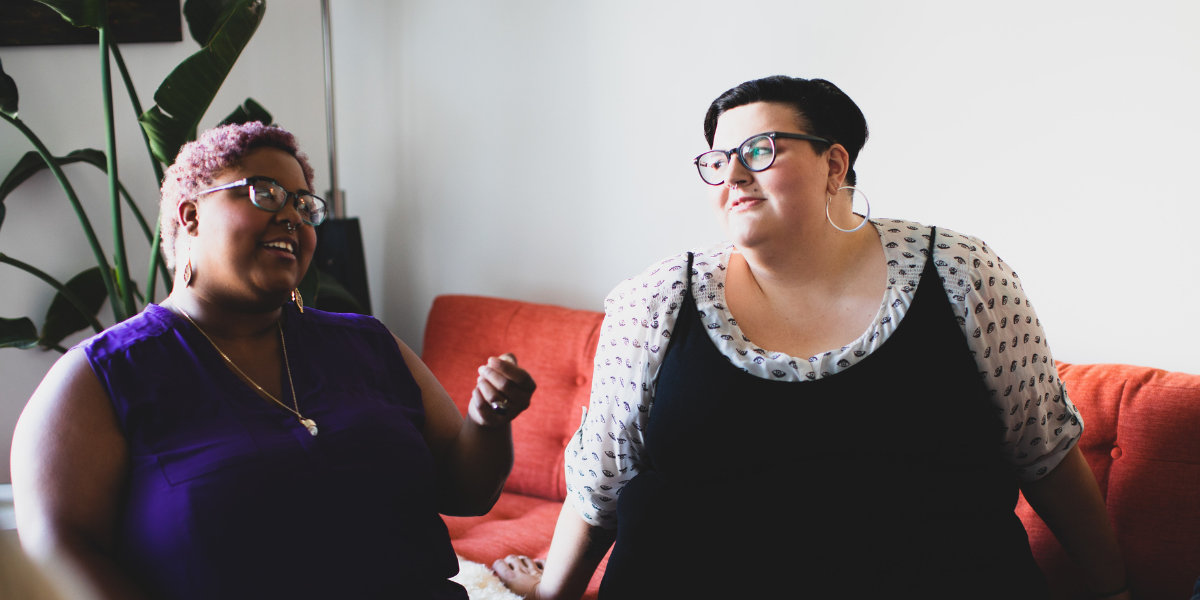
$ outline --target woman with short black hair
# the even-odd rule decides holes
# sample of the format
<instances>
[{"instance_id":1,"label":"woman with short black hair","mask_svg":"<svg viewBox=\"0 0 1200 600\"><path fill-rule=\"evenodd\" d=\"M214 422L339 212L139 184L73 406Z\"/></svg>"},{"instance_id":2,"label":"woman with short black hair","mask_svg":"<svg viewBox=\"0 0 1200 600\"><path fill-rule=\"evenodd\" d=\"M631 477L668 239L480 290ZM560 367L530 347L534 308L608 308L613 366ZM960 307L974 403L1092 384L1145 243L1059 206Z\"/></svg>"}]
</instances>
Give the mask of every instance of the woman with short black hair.
<instances>
[{"instance_id":1,"label":"woman with short black hair","mask_svg":"<svg viewBox=\"0 0 1200 600\"><path fill-rule=\"evenodd\" d=\"M601 598L725 597L867 597L1046 598L1049 592L1014 509L1020 489L1078 562L1093 589L1110 598L1128 597L1122 562L1098 487L1077 446L1084 425L1062 386L1038 319L1015 272L980 239L908 221L854 214L855 160L869 135L865 119L854 102L831 82L776 76L744 83L717 97L703 120L708 150L694 160L718 220L729 240L666 258L614 289L606 300L589 413L565 454L568 495L544 569L518 556L496 562L495 569L515 590L537 598L578 598L610 544L615 543L600 590Z\"/></svg>"}]
</instances>

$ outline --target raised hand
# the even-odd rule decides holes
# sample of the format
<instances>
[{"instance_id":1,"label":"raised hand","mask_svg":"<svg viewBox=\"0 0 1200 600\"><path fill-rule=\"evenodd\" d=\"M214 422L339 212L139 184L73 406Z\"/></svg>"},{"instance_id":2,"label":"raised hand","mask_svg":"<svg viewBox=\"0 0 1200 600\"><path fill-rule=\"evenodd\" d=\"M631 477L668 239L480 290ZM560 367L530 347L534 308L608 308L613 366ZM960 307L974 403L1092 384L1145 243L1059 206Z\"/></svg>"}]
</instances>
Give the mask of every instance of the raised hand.
<instances>
[{"instance_id":1,"label":"raised hand","mask_svg":"<svg viewBox=\"0 0 1200 600\"><path fill-rule=\"evenodd\" d=\"M530 399L537 386L528 372L518 366L516 357L509 352L499 357L490 357L485 365L480 367L476 387L472 394L472 400L468 409L468 418L483 426L496 426L510 422L530 405Z\"/></svg>"}]
</instances>

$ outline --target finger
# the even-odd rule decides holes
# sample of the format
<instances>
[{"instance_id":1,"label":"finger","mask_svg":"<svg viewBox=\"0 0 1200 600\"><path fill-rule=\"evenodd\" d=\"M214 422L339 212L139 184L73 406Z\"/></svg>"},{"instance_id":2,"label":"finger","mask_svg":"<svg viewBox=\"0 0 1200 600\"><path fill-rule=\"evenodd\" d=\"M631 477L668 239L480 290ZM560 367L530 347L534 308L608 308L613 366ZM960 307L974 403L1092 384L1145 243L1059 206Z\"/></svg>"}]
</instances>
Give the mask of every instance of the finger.
<instances>
[{"instance_id":1,"label":"finger","mask_svg":"<svg viewBox=\"0 0 1200 600\"><path fill-rule=\"evenodd\" d=\"M533 568L530 559L526 556L523 555L518 557L519 562L520 561L521 565L527 568Z\"/></svg>"},{"instance_id":2,"label":"finger","mask_svg":"<svg viewBox=\"0 0 1200 600\"><path fill-rule=\"evenodd\" d=\"M514 381L494 369L485 366L481 368L480 377L491 384L493 388L503 394L510 399L523 398L531 395L529 391L521 387Z\"/></svg>"},{"instance_id":3,"label":"finger","mask_svg":"<svg viewBox=\"0 0 1200 600\"><path fill-rule=\"evenodd\" d=\"M544 571L545 565L545 560L543 559L535 559L534 564L538 570L539 571Z\"/></svg>"},{"instance_id":4,"label":"finger","mask_svg":"<svg viewBox=\"0 0 1200 600\"><path fill-rule=\"evenodd\" d=\"M515 382L521 387L532 390L536 386L528 372L515 364L515 362L509 362L500 358L490 357L485 366L494 369Z\"/></svg>"},{"instance_id":5,"label":"finger","mask_svg":"<svg viewBox=\"0 0 1200 600\"><path fill-rule=\"evenodd\" d=\"M507 572L513 569L506 563L504 559L498 559L492 564L492 569L499 574L503 572Z\"/></svg>"},{"instance_id":6,"label":"finger","mask_svg":"<svg viewBox=\"0 0 1200 600\"><path fill-rule=\"evenodd\" d=\"M507 410L501 411L490 402L485 399L477 387L472 393L472 401L468 413L477 415L476 422L482 425L492 426L502 424L507 418Z\"/></svg>"},{"instance_id":7,"label":"finger","mask_svg":"<svg viewBox=\"0 0 1200 600\"><path fill-rule=\"evenodd\" d=\"M487 403L498 402L502 400L508 401L510 399L494 386L491 383L488 379L481 377L477 382L476 390L480 393L483 399Z\"/></svg>"},{"instance_id":8,"label":"finger","mask_svg":"<svg viewBox=\"0 0 1200 600\"><path fill-rule=\"evenodd\" d=\"M510 363L514 366L518 364L516 356L512 352L506 353L500 356L499 359Z\"/></svg>"}]
</instances>

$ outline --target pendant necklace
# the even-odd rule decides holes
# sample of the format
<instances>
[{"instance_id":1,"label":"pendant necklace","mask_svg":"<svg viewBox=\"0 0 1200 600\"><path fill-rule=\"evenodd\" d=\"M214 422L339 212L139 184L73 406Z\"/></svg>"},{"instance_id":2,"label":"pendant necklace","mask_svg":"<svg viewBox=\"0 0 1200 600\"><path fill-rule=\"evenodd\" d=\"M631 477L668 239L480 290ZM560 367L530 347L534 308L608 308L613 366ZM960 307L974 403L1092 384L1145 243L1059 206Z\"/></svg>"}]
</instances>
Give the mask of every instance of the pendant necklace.
<instances>
[{"instance_id":1,"label":"pendant necklace","mask_svg":"<svg viewBox=\"0 0 1200 600\"><path fill-rule=\"evenodd\" d=\"M304 418L298 409L298 404L287 355L285 341L281 325L277 321L289 385L292 393L294 408L287 406L264 389L245 374L215 343L182 308L176 305L185 318L205 337L224 360L231 367L262 394L286 410L294 414L313 437L319 433L316 423L311 419Z\"/></svg>"}]
</instances>

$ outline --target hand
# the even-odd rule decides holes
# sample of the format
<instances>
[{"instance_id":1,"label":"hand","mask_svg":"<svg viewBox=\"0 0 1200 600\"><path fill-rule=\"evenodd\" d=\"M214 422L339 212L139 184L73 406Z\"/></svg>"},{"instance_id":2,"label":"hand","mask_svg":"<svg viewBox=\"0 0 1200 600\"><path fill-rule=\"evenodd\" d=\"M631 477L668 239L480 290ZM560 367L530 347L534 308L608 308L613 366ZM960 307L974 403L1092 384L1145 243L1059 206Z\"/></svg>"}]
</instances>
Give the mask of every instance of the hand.
<instances>
[{"instance_id":1,"label":"hand","mask_svg":"<svg viewBox=\"0 0 1200 600\"><path fill-rule=\"evenodd\" d=\"M495 426L506 424L512 420L529 406L531 397L536 388L536 383L528 373L517 365L516 357L509 352L499 357L490 357L485 365L479 367L479 376L468 410L468 417L481 426Z\"/></svg>"},{"instance_id":2,"label":"hand","mask_svg":"<svg viewBox=\"0 0 1200 600\"><path fill-rule=\"evenodd\" d=\"M492 569L508 588L514 593L528 599L534 597L538 585L542 578L544 570L544 559L532 560L525 556L509 555L504 559L495 561Z\"/></svg>"}]
</instances>

